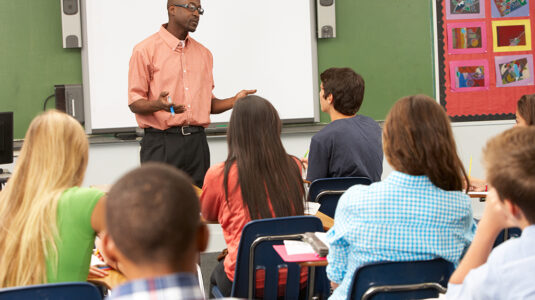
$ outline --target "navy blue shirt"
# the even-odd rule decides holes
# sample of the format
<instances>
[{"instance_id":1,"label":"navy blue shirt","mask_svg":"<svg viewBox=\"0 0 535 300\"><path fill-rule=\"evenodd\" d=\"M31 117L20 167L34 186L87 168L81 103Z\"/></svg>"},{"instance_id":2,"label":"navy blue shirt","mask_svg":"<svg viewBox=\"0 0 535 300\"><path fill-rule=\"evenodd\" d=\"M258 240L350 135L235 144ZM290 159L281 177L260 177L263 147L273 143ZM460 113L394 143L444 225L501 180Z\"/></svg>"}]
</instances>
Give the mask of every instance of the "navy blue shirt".
<instances>
[{"instance_id":1,"label":"navy blue shirt","mask_svg":"<svg viewBox=\"0 0 535 300\"><path fill-rule=\"evenodd\" d=\"M381 129L378 123L371 118L359 114L354 117L336 120L332 122L312 137L309 152L307 180L312 181L319 178L344 177L368 177L373 183L381 180L383 160Z\"/></svg>"}]
</instances>

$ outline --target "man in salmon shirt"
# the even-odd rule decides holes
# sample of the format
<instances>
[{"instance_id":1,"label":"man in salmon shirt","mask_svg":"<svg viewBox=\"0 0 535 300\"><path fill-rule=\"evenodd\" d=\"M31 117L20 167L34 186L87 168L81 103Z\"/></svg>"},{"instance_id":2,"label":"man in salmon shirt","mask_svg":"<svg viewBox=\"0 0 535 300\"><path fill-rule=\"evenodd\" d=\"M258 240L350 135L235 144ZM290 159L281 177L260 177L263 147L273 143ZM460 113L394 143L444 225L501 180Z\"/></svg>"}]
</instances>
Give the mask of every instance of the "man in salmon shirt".
<instances>
[{"instance_id":1,"label":"man in salmon shirt","mask_svg":"<svg viewBox=\"0 0 535 300\"><path fill-rule=\"evenodd\" d=\"M144 129L145 134L141 144L140 159L142 163L149 161L162 161L183 170L191 176L197 186L202 187L205 174L210 165L210 155L204 128L210 124L210 114L217 114L231 109L237 100L257 91L255 90L242 90L233 97L221 100L212 95L214 85L212 72L213 66L213 59L210 51L187 34L196 30L200 17L204 12L199 0L168 0L167 7L169 19L168 24L163 24L158 32L152 35L134 47L129 66L128 102L130 110L135 113L138 126Z\"/></svg>"}]
</instances>

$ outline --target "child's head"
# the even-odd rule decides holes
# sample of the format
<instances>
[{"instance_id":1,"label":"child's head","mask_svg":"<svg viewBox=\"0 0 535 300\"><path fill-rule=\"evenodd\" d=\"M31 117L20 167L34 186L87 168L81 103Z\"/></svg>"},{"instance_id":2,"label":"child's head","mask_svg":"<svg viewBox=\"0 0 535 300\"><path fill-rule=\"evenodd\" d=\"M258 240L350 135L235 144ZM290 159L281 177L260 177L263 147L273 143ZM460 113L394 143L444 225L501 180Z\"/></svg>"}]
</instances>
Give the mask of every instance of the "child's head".
<instances>
[{"instance_id":1,"label":"child's head","mask_svg":"<svg viewBox=\"0 0 535 300\"><path fill-rule=\"evenodd\" d=\"M519 99L517 103L516 120L518 126L531 126L535 124L535 93L530 95L524 95Z\"/></svg>"},{"instance_id":2,"label":"child's head","mask_svg":"<svg viewBox=\"0 0 535 300\"><path fill-rule=\"evenodd\" d=\"M521 209L524 215L531 224L535 223L535 127L530 126L526 127L516 127L508 130L490 140L483 151L486 169L488 183L493 186L501 199L510 201Z\"/></svg>"},{"instance_id":3,"label":"child's head","mask_svg":"<svg viewBox=\"0 0 535 300\"><path fill-rule=\"evenodd\" d=\"M322 111L327 112L330 104L332 104L335 110L344 115L351 116L356 114L359 110L363 101L365 86L364 79L350 68L329 68L320 74L321 82L320 100Z\"/></svg>"},{"instance_id":4,"label":"child's head","mask_svg":"<svg viewBox=\"0 0 535 300\"><path fill-rule=\"evenodd\" d=\"M82 183L88 160L88 141L85 133L81 125L72 117L62 112L55 110L50 110L35 117L28 128L16 169L28 177L35 179L48 180L48 186L52 188L66 188L82 184Z\"/></svg>"},{"instance_id":5,"label":"child's head","mask_svg":"<svg viewBox=\"0 0 535 300\"><path fill-rule=\"evenodd\" d=\"M227 139L229 150L229 154L241 151L245 151L252 155L266 151L278 150L282 149L282 143L280 139L282 124L277 111L269 101L259 96L254 95L250 95L235 102L231 116L227 133Z\"/></svg>"},{"instance_id":6,"label":"child's head","mask_svg":"<svg viewBox=\"0 0 535 300\"><path fill-rule=\"evenodd\" d=\"M383 144L385 156L392 167L398 171L412 175L426 175L437 186L444 190L462 190L464 182L468 182L465 171L456 151L456 147L451 128L449 119L444 110L435 100L425 95L415 95L402 98L395 103L386 118L383 130Z\"/></svg>"},{"instance_id":7,"label":"child's head","mask_svg":"<svg viewBox=\"0 0 535 300\"><path fill-rule=\"evenodd\" d=\"M199 201L190 179L186 174L173 167L159 163L147 163L125 175L115 183L109 192L106 207L106 220L109 237L104 238L105 249L111 258L121 264L145 268L153 266L165 266L173 272L188 271L194 271L195 265L195 253L206 249L208 235L206 226L201 223Z\"/></svg>"}]
</instances>

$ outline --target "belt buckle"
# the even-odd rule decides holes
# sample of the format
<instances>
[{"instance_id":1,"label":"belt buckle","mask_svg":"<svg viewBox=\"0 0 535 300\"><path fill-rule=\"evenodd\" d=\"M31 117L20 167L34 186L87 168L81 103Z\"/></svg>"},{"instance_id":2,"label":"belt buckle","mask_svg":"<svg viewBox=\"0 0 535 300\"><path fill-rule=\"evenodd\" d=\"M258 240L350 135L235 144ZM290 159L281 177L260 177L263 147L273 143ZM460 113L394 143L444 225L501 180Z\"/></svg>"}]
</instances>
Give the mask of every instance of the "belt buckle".
<instances>
[{"instance_id":1,"label":"belt buckle","mask_svg":"<svg viewBox=\"0 0 535 300\"><path fill-rule=\"evenodd\" d=\"M191 132L187 132L187 134L184 130L185 128L189 128L189 124L188 126L182 126L181 128L181 132L183 136L191 135Z\"/></svg>"}]
</instances>

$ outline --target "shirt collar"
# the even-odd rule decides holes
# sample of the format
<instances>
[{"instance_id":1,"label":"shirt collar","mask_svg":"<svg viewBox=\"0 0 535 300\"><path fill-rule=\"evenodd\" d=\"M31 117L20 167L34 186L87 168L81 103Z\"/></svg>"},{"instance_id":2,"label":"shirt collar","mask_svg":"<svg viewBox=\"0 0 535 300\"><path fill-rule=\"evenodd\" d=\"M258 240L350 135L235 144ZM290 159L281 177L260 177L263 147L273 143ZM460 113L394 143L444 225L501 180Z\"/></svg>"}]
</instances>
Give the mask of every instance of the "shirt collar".
<instances>
[{"instance_id":1,"label":"shirt collar","mask_svg":"<svg viewBox=\"0 0 535 300\"><path fill-rule=\"evenodd\" d=\"M180 40L172 34L166 29L167 25L168 24L164 24L160 27L159 34L159 35L170 48L174 50L178 48L179 48L181 40ZM189 34L188 34L183 42L184 44L183 48L189 44L189 38L190 40Z\"/></svg>"},{"instance_id":2,"label":"shirt collar","mask_svg":"<svg viewBox=\"0 0 535 300\"><path fill-rule=\"evenodd\" d=\"M427 176L423 175L411 175L407 174L397 171L393 170L390 174L384 181L392 184L406 187L411 188L421 188L430 187L434 186L434 185Z\"/></svg>"},{"instance_id":3,"label":"shirt collar","mask_svg":"<svg viewBox=\"0 0 535 300\"><path fill-rule=\"evenodd\" d=\"M522 236L535 236L535 224L532 224L523 229L522 234Z\"/></svg>"},{"instance_id":4,"label":"shirt collar","mask_svg":"<svg viewBox=\"0 0 535 300\"><path fill-rule=\"evenodd\" d=\"M173 274L152 278L148 278L129 281L115 288L113 293L115 297L123 295L129 295L138 292L153 290L159 290L173 287L192 288L197 292L200 292L200 289L198 279L193 273L175 273Z\"/></svg>"}]
</instances>

